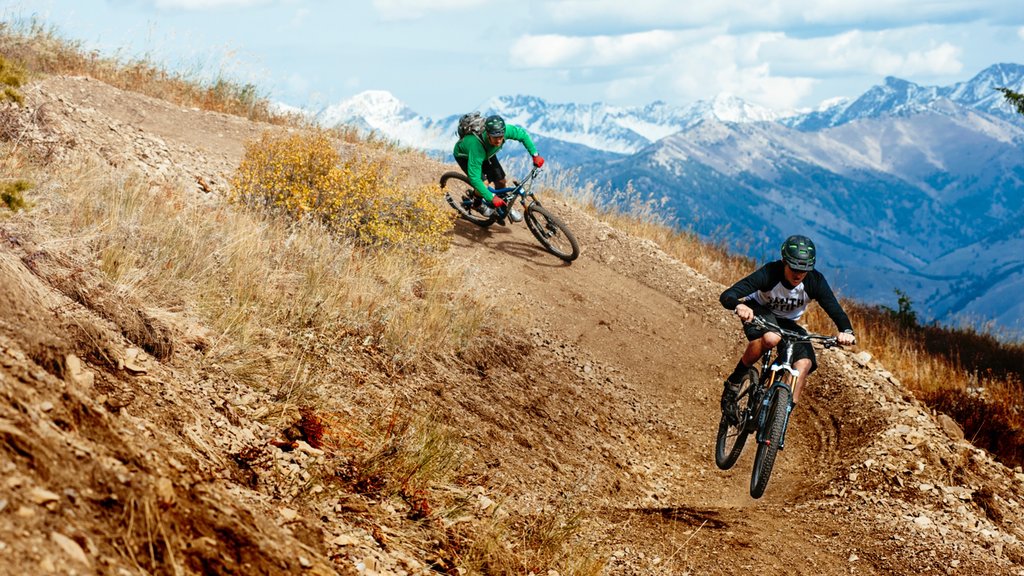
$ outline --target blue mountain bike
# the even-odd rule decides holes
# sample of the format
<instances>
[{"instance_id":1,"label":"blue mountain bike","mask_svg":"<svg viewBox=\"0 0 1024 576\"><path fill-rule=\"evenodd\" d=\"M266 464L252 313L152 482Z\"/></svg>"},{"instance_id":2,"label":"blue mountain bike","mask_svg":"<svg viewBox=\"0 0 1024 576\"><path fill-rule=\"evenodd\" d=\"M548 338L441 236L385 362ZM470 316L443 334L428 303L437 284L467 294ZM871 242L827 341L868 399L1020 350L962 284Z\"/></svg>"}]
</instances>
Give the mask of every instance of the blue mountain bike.
<instances>
[{"instance_id":1,"label":"blue mountain bike","mask_svg":"<svg viewBox=\"0 0 1024 576\"><path fill-rule=\"evenodd\" d=\"M440 179L440 186L445 192L446 200L459 214L463 219L485 228L497 222L513 221L509 212L518 202L523 208L523 220L532 234L550 253L567 262L575 260L580 254L579 244L573 234L560 219L546 210L532 190L532 185L541 169L534 166L523 182L514 182L514 186L492 191L506 202L506 207L493 209L486 205L470 183L468 177L460 171L445 172Z\"/></svg>"},{"instance_id":2,"label":"blue mountain bike","mask_svg":"<svg viewBox=\"0 0 1024 576\"><path fill-rule=\"evenodd\" d=\"M783 340L774 348L775 356L772 360L773 349L766 350L762 356L759 369L757 363L743 376L736 402L739 407L739 420L734 421L722 413L717 436L715 458L717 467L724 470L730 469L739 457L749 434L756 433L757 448L750 483L750 493L753 498L760 498L767 486L778 452L784 448L786 432L792 408L792 390L799 373L791 364L794 345L803 342L817 342L827 349L838 345L838 338L810 333L806 334L785 329L756 315L751 324L780 334Z\"/></svg>"}]
</instances>

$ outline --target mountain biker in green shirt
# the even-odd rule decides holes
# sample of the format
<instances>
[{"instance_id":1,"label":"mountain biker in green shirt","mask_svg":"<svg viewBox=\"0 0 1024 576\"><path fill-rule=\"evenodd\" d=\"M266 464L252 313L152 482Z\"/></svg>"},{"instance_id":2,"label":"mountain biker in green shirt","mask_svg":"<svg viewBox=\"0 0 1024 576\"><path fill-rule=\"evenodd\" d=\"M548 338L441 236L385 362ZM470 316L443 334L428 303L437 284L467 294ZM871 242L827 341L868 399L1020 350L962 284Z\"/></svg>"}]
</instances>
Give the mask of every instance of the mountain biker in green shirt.
<instances>
[{"instance_id":1,"label":"mountain biker in green shirt","mask_svg":"<svg viewBox=\"0 0 1024 576\"><path fill-rule=\"evenodd\" d=\"M506 123L500 115L491 115L485 119L483 135L479 135L470 133L460 139L454 146L453 153L455 160L467 175L471 184L477 193L486 204L482 204L477 208L488 217L494 212L491 206L498 209L506 205L503 199L493 194L484 182L485 177L495 189L506 188L506 175L496 156L508 139L521 142L532 157L534 166L541 167L545 161L539 154L529 134L521 127ZM513 209L508 215L515 221L519 221L522 217Z\"/></svg>"}]
</instances>

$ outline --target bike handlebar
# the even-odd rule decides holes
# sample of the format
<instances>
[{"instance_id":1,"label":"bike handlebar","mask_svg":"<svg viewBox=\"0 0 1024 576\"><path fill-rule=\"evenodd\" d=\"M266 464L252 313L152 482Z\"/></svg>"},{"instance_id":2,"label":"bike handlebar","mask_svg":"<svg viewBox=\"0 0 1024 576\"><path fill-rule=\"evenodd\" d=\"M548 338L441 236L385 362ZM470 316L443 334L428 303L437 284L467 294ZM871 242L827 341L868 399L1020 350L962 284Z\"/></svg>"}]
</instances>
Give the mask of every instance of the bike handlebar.
<instances>
[{"instance_id":1,"label":"bike handlebar","mask_svg":"<svg viewBox=\"0 0 1024 576\"><path fill-rule=\"evenodd\" d=\"M802 333L785 329L774 323L766 320L760 316L755 316L749 323L761 328L777 333L790 340L796 342L820 342L825 349L836 347L841 347L837 337L811 333Z\"/></svg>"}]
</instances>

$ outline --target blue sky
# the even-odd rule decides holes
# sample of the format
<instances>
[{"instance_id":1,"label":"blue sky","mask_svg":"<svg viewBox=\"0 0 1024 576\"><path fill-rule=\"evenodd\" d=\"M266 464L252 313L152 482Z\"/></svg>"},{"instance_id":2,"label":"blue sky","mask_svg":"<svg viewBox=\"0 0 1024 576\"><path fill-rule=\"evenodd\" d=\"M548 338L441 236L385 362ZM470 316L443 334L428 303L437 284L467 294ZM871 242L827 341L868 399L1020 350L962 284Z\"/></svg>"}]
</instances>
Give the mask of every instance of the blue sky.
<instances>
[{"instance_id":1,"label":"blue sky","mask_svg":"<svg viewBox=\"0 0 1024 576\"><path fill-rule=\"evenodd\" d=\"M214 73L254 84L275 100L315 110L368 90L388 90L418 113L438 118L476 108L495 95L528 94L550 101L642 105L658 100L681 105L727 92L774 109L815 106L828 98L856 96L891 75L926 85L945 85L968 79L991 63L1024 61L1024 1L1015 0L344 0L0 0L0 18L10 23L35 18L54 27L63 36L110 55L144 56L173 68Z\"/></svg>"}]
</instances>

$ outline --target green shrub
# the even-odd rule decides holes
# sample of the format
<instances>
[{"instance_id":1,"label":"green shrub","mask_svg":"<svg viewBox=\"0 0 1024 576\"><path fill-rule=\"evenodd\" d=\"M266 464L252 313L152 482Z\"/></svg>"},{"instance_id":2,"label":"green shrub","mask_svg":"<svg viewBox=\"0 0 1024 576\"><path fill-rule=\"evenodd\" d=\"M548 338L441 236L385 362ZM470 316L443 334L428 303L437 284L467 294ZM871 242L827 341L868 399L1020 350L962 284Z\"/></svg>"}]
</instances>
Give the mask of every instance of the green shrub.
<instances>
[{"instance_id":1,"label":"green shrub","mask_svg":"<svg viewBox=\"0 0 1024 576\"><path fill-rule=\"evenodd\" d=\"M413 249L444 250L449 246L454 213L444 209L440 201L440 190L432 185L406 191L396 184L384 162L352 160L343 163L330 138L323 131L279 136L263 135L259 140L247 144L243 159L231 183L231 201L297 221L317 221L338 235L349 237L366 246L400 246Z\"/></svg>"},{"instance_id":2,"label":"green shrub","mask_svg":"<svg viewBox=\"0 0 1024 576\"><path fill-rule=\"evenodd\" d=\"M24 69L0 55L0 102L5 101L12 101L20 105L23 101L23 97L17 89L21 87L24 83L26 78L26 73Z\"/></svg>"},{"instance_id":3,"label":"green shrub","mask_svg":"<svg viewBox=\"0 0 1024 576\"><path fill-rule=\"evenodd\" d=\"M7 208L13 212L26 209L30 206L22 194L32 188L32 183L22 180L18 180L8 183L0 184L0 201Z\"/></svg>"}]
</instances>

